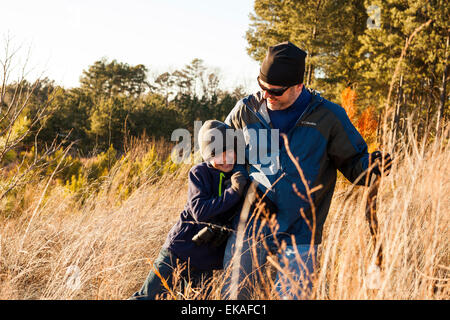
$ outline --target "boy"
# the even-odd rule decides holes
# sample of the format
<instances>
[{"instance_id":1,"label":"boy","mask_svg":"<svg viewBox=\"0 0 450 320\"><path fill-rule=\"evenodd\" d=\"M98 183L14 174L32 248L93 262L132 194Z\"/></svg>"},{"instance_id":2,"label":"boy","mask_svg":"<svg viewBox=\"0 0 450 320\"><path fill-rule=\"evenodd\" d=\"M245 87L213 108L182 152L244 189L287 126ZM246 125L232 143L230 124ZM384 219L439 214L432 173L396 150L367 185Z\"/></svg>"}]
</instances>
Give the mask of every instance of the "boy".
<instances>
[{"instance_id":1,"label":"boy","mask_svg":"<svg viewBox=\"0 0 450 320\"><path fill-rule=\"evenodd\" d=\"M228 136L225 130L230 128L220 121L209 120L204 123L199 132L199 141L200 151L204 162L194 166L189 172L188 199L179 219L170 231L157 259L154 263L154 267L165 280L171 286L172 273L179 263L187 264L181 274L185 281L190 280L193 286L198 286L203 281L211 277L213 269L222 269L224 252L226 244L226 236L212 232L216 225L224 225L234 214L246 187L247 179L241 172L232 173L236 159L235 144L233 137ZM152 269L141 289L133 295L130 299L154 299L165 291L160 279ZM223 141L220 147L212 148L212 141ZM212 226L208 230L207 226Z\"/></svg>"}]
</instances>

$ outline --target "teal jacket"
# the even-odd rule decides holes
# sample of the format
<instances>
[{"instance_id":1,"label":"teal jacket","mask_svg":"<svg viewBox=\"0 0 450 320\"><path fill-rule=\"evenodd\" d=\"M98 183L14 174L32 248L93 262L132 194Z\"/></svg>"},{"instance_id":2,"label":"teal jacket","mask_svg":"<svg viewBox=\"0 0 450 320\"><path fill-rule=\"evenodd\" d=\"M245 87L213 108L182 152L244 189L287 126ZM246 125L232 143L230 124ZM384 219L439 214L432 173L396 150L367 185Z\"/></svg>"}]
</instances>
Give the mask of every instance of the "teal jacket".
<instances>
[{"instance_id":1,"label":"teal jacket","mask_svg":"<svg viewBox=\"0 0 450 320\"><path fill-rule=\"evenodd\" d=\"M319 188L311 194L315 210L315 216L307 197L306 188L294 163L288 155L285 145L280 143L273 129L262 92L250 95L239 101L226 118L225 123L236 129L242 129L245 142L245 158L247 170L251 180L257 182L261 192L268 192L267 196L276 204L278 211L276 216L279 228L276 233L277 240L283 240L292 245L291 236L293 235L297 244L321 243L323 228L329 209L336 182L337 170L341 171L346 178L353 183L364 185L365 181L362 177L368 167L369 157L366 143L350 121L345 111L342 107L323 98L318 92L308 89L312 95L312 99L294 126L287 134L290 150L297 159L306 179L309 189ZM267 227L264 232L270 232ZM267 238L273 239L273 234Z\"/></svg>"}]
</instances>

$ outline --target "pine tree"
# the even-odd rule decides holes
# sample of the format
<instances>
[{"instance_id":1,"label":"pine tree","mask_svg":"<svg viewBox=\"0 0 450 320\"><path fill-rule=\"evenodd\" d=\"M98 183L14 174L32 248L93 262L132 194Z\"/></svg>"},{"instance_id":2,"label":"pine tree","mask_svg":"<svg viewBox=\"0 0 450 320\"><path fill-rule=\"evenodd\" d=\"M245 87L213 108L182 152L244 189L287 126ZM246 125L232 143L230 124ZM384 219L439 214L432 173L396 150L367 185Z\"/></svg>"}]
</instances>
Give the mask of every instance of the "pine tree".
<instances>
[{"instance_id":1,"label":"pine tree","mask_svg":"<svg viewBox=\"0 0 450 320\"><path fill-rule=\"evenodd\" d=\"M316 87L327 94L331 98L338 98L344 86L338 87L338 83L348 84L356 81L358 77L355 67L359 45L358 35L363 34L367 17L366 10L361 0L332 1L328 0L310 1L280 1L256 0L254 7L255 13L250 16L252 23L246 35L249 44L248 53L258 61L262 61L268 46L287 40L295 44L307 52L306 68L304 81L306 86Z\"/></svg>"},{"instance_id":2,"label":"pine tree","mask_svg":"<svg viewBox=\"0 0 450 320\"><path fill-rule=\"evenodd\" d=\"M357 67L362 76L359 89L366 100L366 104L372 103L383 109L388 95L391 81L402 54L405 54L398 68L399 74L395 75L393 92L394 98L390 101L389 106L393 111L394 122L398 125L399 118L411 112L415 112L419 119L424 119L424 126L427 127L430 120L430 115L436 111L439 86L438 82L444 73L445 67L445 45L449 30L449 5L444 1L431 1L423 2L410 0L406 1L394 0L378 0L369 2L379 7L381 14L380 27L367 29L364 35L358 38L362 44L359 53L361 60ZM446 83L442 81L441 86Z\"/></svg>"}]
</instances>

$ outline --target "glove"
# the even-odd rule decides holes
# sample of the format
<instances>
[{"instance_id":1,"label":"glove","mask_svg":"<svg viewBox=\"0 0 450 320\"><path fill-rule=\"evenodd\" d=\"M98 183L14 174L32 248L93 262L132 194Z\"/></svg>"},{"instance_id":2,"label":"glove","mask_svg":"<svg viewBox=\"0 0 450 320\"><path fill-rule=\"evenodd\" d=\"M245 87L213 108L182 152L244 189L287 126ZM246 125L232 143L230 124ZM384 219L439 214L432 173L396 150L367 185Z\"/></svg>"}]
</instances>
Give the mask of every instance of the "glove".
<instances>
[{"instance_id":1,"label":"glove","mask_svg":"<svg viewBox=\"0 0 450 320\"><path fill-rule=\"evenodd\" d=\"M231 176L231 188L235 191L241 196L242 196L245 190L245 188L247 184L247 179L240 171L236 172Z\"/></svg>"},{"instance_id":2,"label":"glove","mask_svg":"<svg viewBox=\"0 0 450 320\"><path fill-rule=\"evenodd\" d=\"M225 189L229 188L230 186L231 188L231 178L226 180L225 180L223 184Z\"/></svg>"},{"instance_id":3,"label":"glove","mask_svg":"<svg viewBox=\"0 0 450 320\"><path fill-rule=\"evenodd\" d=\"M375 167L371 171L377 175L381 176L382 174L381 170L384 169L383 172L386 176L389 175L392 165L392 159L389 153L385 153L384 156L380 151L376 151L372 153L371 153L369 157L370 164L376 163ZM384 158L384 167L381 166L383 166L382 162Z\"/></svg>"}]
</instances>

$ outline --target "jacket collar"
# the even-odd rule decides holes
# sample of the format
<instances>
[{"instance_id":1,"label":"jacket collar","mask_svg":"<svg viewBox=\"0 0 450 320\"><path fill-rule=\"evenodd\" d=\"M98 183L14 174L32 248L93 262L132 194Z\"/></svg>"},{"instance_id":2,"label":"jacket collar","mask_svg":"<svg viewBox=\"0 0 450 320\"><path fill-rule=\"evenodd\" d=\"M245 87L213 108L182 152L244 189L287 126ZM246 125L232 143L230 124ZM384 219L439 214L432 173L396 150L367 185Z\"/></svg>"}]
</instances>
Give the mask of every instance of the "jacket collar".
<instances>
[{"instance_id":1,"label":"jacket collar","mask_svg":"<svg viewBox=\"0 0 450 320\"><path fill-rule=\"evenodd\" d=\"M271 127L271 123L269 115L267 110L267 106L266 99L263 98L263 91L258 91L258 92L247 97L243 101L245 105L261 119L265 121L265 124ZM308 114L313 111L316 107L322 103L324 99L319 92L313 89L308 88L304 87L312 96L311 100L306 109L304 115Z\"/></svg>"}]
</instances>

